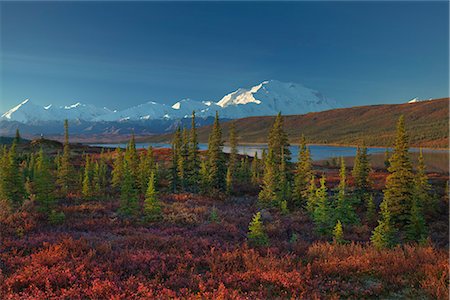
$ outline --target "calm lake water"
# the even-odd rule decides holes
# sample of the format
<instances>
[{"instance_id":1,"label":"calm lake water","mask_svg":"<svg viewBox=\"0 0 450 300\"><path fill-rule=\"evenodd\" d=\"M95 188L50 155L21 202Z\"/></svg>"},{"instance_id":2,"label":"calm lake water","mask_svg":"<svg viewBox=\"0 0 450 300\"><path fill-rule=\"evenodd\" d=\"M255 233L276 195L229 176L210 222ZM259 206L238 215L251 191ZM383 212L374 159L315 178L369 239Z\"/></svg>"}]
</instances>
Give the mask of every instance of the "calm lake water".
<instances>
[{"instance_id":1,"label":"calm lake water","mask_svg":"<svg viewBox=\"0 0 450 300\"><path fill-rule=\"evenodd\" d=\"M314 145L309 146L311 152L312 158L314 161L327 159L335 157L346 157L355 156L356 151L356 147L342 146ZM261 157L263 149L267 149L267 145L238 145L238 152L241 154L246 154L250 156L254 156L255 152L258 153L258 157ZM171 145L166 143L137 143L136 146L138 149L147 148L151 146L155 148L171 148ZM89 144L92 146L97 146L111 148L119 147L124 148L126 147L126 143L119 144ZM292 161L296 162L299 150L299 146L292 146L290 147L292 154ZM368 148L368 154L377 154L385 152L385 148ZM448 150L423 149L424 153L448 153ZM200 150L207 150L207 143L199 145ZM224 145L223 151L229 154L230 148ZM419 152L418 148L412 148L411 152Z\"/></svg>"}]
</instances>

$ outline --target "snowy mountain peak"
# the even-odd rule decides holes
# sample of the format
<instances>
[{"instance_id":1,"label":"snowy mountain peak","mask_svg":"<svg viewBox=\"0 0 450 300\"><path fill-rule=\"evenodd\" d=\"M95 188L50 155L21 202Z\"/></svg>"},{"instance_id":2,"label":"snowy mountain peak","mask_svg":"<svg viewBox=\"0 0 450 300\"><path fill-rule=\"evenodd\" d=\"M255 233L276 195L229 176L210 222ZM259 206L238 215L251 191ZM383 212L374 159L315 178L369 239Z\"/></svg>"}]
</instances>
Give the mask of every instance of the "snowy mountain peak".
<instances>
[{"instance_id":1,"label":"snowy mountain peak","mask_svg":"<svg viewBox=\"0 0 450 300\"><path fill-rule=\"evenodd\" d=\"M71 109L76 108L82 105L80 102L77 102L77 103L67 106L63 107L66 109Z\"/></svg>"},{"instance_id":2,"label":"snowy mountain peak","mask_svg":"<svg viewBox=\"0 0 450 300\"><path fill-rule=\"evenodd\" d=\"M50 105L45 107L36 105L26 99L2 115L2 119L26 123L42 121L81 120L94 122L101 121L153 120L190 118L194 110L198 117L204 118L213 116L217 110L222 118L233 119L254 116L260 116L275 115L279 112L286 114L301 114L340 107L333 101L324 97L321 93L296 83L282 82L275 80L267 80L247 88L240 88L226 95L217 102L213 101L197 101L187 98L181 100L171 105L151 101L119 111L102 108L80 102L65 106L58 107Z\"/></svg>"}]
</instances>

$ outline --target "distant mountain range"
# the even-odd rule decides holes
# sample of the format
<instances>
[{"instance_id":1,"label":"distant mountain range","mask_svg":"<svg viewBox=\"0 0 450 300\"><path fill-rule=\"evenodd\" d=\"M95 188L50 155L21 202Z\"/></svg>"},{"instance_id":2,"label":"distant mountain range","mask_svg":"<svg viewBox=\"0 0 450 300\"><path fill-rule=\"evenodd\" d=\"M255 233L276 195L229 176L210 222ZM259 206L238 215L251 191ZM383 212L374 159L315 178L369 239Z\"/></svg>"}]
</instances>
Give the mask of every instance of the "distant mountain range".
<instances>
[{"instance_id":1,"label":"distant mountain range","mask_svg":"<svg viewBox=\"0 0 450 300\"><path fill-rule=\"evenodd\" d=\"M295 83L286 83L270 79L250 88L241 88L225 96L218 101L197 101L189 99L184 99L173 104L169 105L152 101L119 111L106 108L99 108L93 105L78 102L72 105L56 107L52 105L40 106L27 99L3 114L0 119L4 120L30 124L51 121L61 121L65 119L89 122L110 122L154 120L190 118L192 111L196 111L198 117L205 118L213 116L217 110L222 118L235 119L244 117L274 115L280 112L284 114L301 114L309 112L326 110L341 107L334 101L326 98L318 92Z\"/></svg>"},{"instance_id":2,"label":"distant mountain range","mask_svg":"<svg viewBox=\"0 0 450 300\"><path fill-rule=\"evenodd\" d=\"M138 134L159 134L172 131L177 125L190 122L192 111L196 112L199 126L211 123L217 110L222 120L235 119L252 116L271 116L280 112L284 114L302 114L315 111L321 111L341 107L338 103L325 97L319 92L295 83L288 83L275 80L269 80L249 88L240 88L217 101L197 101L190 99L183 99L171 105L151 101L119 111L78 102L74 104L65 106L56 106L52 105L40 106L27 99L4 113L0 118L0 135L13 135L17 127L26 136L41 135L54 135L62 132L62 121L67 118L70 122L71 133L79 135L115 135L128 134L133 130Z\"/></svg>"}]
</instances>

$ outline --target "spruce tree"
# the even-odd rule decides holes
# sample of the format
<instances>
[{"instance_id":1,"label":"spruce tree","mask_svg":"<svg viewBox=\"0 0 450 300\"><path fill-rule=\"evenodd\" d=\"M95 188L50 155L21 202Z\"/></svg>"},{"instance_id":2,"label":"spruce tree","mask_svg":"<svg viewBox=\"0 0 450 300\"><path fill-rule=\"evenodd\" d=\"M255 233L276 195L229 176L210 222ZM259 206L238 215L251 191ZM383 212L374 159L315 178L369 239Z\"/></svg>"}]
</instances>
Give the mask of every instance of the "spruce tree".
<instances>
[{"instance_id":1,"label":"spruce tree","mask_svg":"<svg viewBox=\"0 0 450 300\"><path fill-rule=\"evenodd\" d=\"M254 186L255 185L259 184L260 179L259 168L259 161L257 152L256 151L251 164L251 182Z\"/></svg>"},{"instance_id":2,"label":"spruce tree","mask_svg":"<svg viewBox=\"0 0 450 300\"><path fill-rule=\"evenodd\" d=\"M154 161L153 153L153 149L150 145L146 152L142 152L140 156L139 171L139 186L141 193L145 193L147 189L148 185L148 183L151 172L155 172L156 168L155 159ZM156 179L156 175L155 173L155 177Z\"/></svg>"},{"instance_id":3,"label":"spruce tree","mask_svg":"<svg viewBox=\"0 0 450 300\"><path fill-rule=\"evenodd\" d=\"M20 144L22 140L21 137L20 133L18 128L17 127L15 134L14 142L17 144Z\"/></svg>"},{"instance_id":4,"label":"spruce tree","mask_svg":"<svg viewBox=\"0 0 450 300\"><path fill-rule=\"evenodd\" d=\"M39 154L36 164L35 182L36 194L36 199L41 211L47 214L49 214L53 208L55 203L55 199L53 194L55 189L53 181L53 177L50 168L50 163L48 159L45 155L43 150L41 147Z\"/></svg>"},{"instance_id":5,"label":"spruce tree","mask_svg":"<svg viewBox=\"0 0 450 300\"><path fill-rule=\"evenodd\" d=\"M121 186L120 206L119 211L122 215L131 216L137 215L138 211L138 197L135 185L135 181L133 180L133 176L131 172L130 166L126 160L124 166L124 174Z\"/></svg>"},{"instance_id":6,"label":"spruce tree","mask_svg":"<svg viewBox=\"0 0 450 300\"><path fill-rule=\"evenodd\" d=\"M311 176L308 188L308 192L306 206L306 211L312 216L316 207L317 201L317 195L316 197L317 187L315 182L315 178L314 174Z\"/></svg>"},{"instance_id":7,"label":"spruce tree","mask_svg":"<svg viewBox=\"0 0 450 300\"><path fill-rule=\"evenodd\" d=\"M189 164L188 161L189 144L188 136L186 128L183 128L182 132L181 147L179 151L178 160L178 165L177 167L178 175L180 190L182 191L186 191L186 189L188 181L188 172L187 168Z\"/></svg>"},{"instance_id":8,"label":"spruce tree","mask_svg":"<svg viewBox=\"0 0 450 300\"><path fill-rule=\"evenodd\" d=\"M387 148L386 148L384 156L384 165L387 171L387 169L388 169L390 165L389 161L390 157L389 149Z\"/></svg>"},{"instance_id":9,"label":"spruce tree","mask_svg":"<svg viewBox=\"0 0 450 300\"><path fill-rule=\"evenodd\" d=\"M226 193L230 196L233 190L233 179L231 167L230 165L227 169L226 178Z\"/></svg>"},{"instance_id":10,"label":"spruce tree","mask_svg":"<svg viewBox=\"0 0 450 300\"><path fill-rule=\"evenodd\" d=\"M320 180L320 187L316 191L316 205L313 214L313 220L316 225L317 231L323 234L328 234L330 229L330 209L329 205L327 189L325 185L326 179L324 175Z\"/></svg>"},{"instance_id":11,"label":"spruce tree","mask_svg":"<svg viewBox=\"0 0 450 300\"><path fill-rule=\"evenodd\" d=\"M367 148L364 144L360 147L358 146L353 168L352 175L354 179L355 193L358 199L358 200L362 201L366 199L371 188L371 183L369 177L370 171L371 173L371 168L367 152Z\"/></svg>"},{"instance_id":12,"label":"spruce tree","mask_svg":"<svg viewBox=\"0 0 450 300\"><path fill-rule=\"evenodd\" d=\"M22 172L20 166L19 158L17 154L17 145L15 141L14 142L7 153L4 149L3 170L3 176L2 185L3 195L13 209L19 208L22 204L26 193L24 183Z\"/></svg>"},{"instance_id":13,"label":"spruce tree","mask_svg":"<svg viewBox=\"0 0 450 300\"><path fill-rule=\"evenodd\" d=\"M230 151L228 167L230 173L231 179L231 183L232 185L235 179L236 171L238 163L238 151L237 147L238 145L236 133L235 128L235 124L233 121L230 126L229 137Z\"/></svg>"},{"instance_id":14,"label":"spruce tree","mask_svg":"<svg viewBox=\"0 0 450 300\"><path fill-rule=\"evenodd\" d=\"M209 181L209 185L213 192L218 192L225 191L226 185L226 168L225 164L224 157L222 150L223 143L222 138L222 131L220 126L218 113L216 112L214 123L209 138L207 155L208 155Z\"/></svg>"},{"instance_id":15,"label":"spruce tree","mask_svg":"<svg viewBox=\"0 0 450 300\"><path fill-rule=\"evenodd\" d=\"M366 218L369 223L374 223L376 220L376 207L373 199L373 195L370 195L367 200L366 205Z\"/></svg>"},{"instance_id":16,"label":"spruce tree","mask_svg":"<svg viewBox=\"0 0 450 300\"><path fill-rule=\"evenodd\" d=\"M273 153L273 158L275 165L280 166L282 157L282 150L283 148L285 162L289 162L291 157L291 153L289 148L289 144L287 135L283 127L283 118L280 112L275 119L274 123L269 133L268 140L268 146L269 150L272 149Z\"/></svg>"},{"instance_id":17,"label":"spruce tree","mask_svg":"<svg viewBox=\"0 0 450 300\"><path fill-rule=\"evenodd\" d=\"M371 237L371 241L375 248L379 249L393 247L396 243L395 237L396 233L396 230L392 221L390 207L388 206L388 202L385 198L380 205L381 212L380 210L380 218L378 221L378 226L374 230Z\"/></svg>"},{"instance_id":18,"label":"spruce tree","mask_svg":"<svg viewBox=\"0 0 450 300\"><path fill-rule=\"evenodd\" d=\"M264 173L261 190L259 193L258 198L259 203L264 206L271 206L276 205L277 196L276 191L277 193L277 182L275 166L273 159L273 151L271 148L267 157L265 160L265 166Z\"/></svg>"},{"instance_id":19,"label":"spruce tree","mask_svg":"<svg viewBox=\"0 0 450 300\"><path fill-rule=\"evenodd\" d=\"M180 184L178 168L181 148L182 142L181 131L180 127L177 127L172 142L171 161L170 174L170 178L171 188L174 193L178 191L178 188Z\"/></svg>"},{"instance_id":20,"label":"spruce tree","mask_svg":"<svg viewBox=\"0 0 450 300\"><path fill-rule=\"evenodd\" d=\"M426 173L426 168L422 149L420 149L418 161L417 171L415 175L414 183L414 197L416 197L417 203L420 209L424 209L427 213L431 214L436 211L436 207L437 203L434 201L434 197L430 194L431 187L428 181L428 177Z\"/></svg>"},{"instance_id":21,"label":"spruce tree","mask_svg":"<svg viewBox=\"0 0 450 300\"><path fill-rule=\"evenodd\" d=\"M249 241L252 245L259 246L267 246L269 242L268 238L264 230L264 228L263 224L261 220L261 214L262 213L258 212L253 216L253 218L249 225L249 231L247 235L247 237Z\"/></svg>"},{"instance_id":22,"label":"spruce tree","mask_svg":"<svg viewBox=\"0 0 450 300\"><path fill-rule=\"evenodd\" d=\"M406 238L407 240L421 243L424 242L427 236L426 232L426 228L425 221L422 210L422 207L419 202L419 195L415 194L412 201L411 209L409 215L408 223L406 226Z\"/></svg>"},{"instance_id":23,"label":"spruce tree","mask_svg":"<svg viewBox=\"0 0 450 300\"><path fill-rule=\"evenodd\" d=\"M308 195L309 182L312 175L312 163L309 149L306 145L306 140L304 136L302 136L298 157L296 172L294 182L294 191L293 195L294 201L294 206L298 208L304 206L306 202Z\"/></svg>"},{"instance_id":24,"label":"spruce tree","mask_svg":"<svg viewBox=\"0 0 450 300\"><path fill-rule=\"evenodd\" d=\"M62 196L66 196L70 192L72 191L73 187L73 179L74 174L72 168L70 150L69 139L68 126L68 122L67 118L64 122L64 129L65 135L63 153L59 161L57 172L57 184L59 187L60 192Z\"/></svg>"},{"instance_id":25,"label":"spruce tree","mask_svg":"<svg viewBox=\"0 0 450 300\"><path fill-rule=\"evenodd\" d=\"M157 220L161 218L161 206L158 199L155 183L155 175L154 171L152 171L149 177L148 187L146 192L144 204L144 211L145 219L148 221L153 221Z\"/></svg>"},{"instance_id":26,"label":"spruce tree","mask_svg":"<svg viewBox=\"0 0 450 300\"><path fill-rule=\"evenodd\" d=\"M278 184L277 200L281 205L282 201L286 201L286 203L291 200L291 188L288 176L288 173L285 159L284 158L284 149L282 149L281 162L279 173Z\"/></svg>"},{"instance_id":27,"label":"spruce tree","mask_svg":"<svg viewBox=\"0 0 450 300\"><path fill-rule=\"evenodd\" d=\"M388 204L393 223L402 227L407 223L409 213L411 208L412 198L414 191L414 177L408 151L409 149L409 139L405 129L404 118L402 115L399 119L397 126L397 136L395 142L394 150L390 160L389 174L386 180L386 187L384 191L384 199Z\"/></svg>"},{"instance_id":28,"label":"spruce tree","mask_svg":"<svg viewBox=\"0 0 450 300\"><path fill-rule=\"evenodd\" d=\"M340 220L337 220L336 224L333 231L333 239L334 243L338 244L342 244L345 243L343 231L342 225Z\"/></svg>"},{"instance_id":29,"label":"spruce tree","mask_svg":"<svg viewBox=\"0 0 450 300\"><path fill-rule=\"evenodd\" d=\"M189 190L193 192L198 192L198 184L200 173L200 159L199 154L198 137L196 128L196 124L195 111L193 111L192 114L190 134L189 148L188 155L188 178Z\"/></svg>"},{"instance_id":30,"label":"spruce tree","mask_svg":"<svg viewBox=\"0 0 450 300\"><path fill-rule=\"evenodd\" d=\"M131 138L127 146L125 153L124 159L128 165L134 182L138 182L139 172L139 160L138 153L136 147L134 131L133 132Z\"/></svg>"},{"instance_id":31,"label":"spruce tree","mask_svg":"<svg viewBox=\"0 0 450 300\"><path fill-rule=\"evenodd\" d=\"M94 196L95 188L93 185L94 170L94 166L93 162L90 158L88 154L86 157L84 169L84 173L82 185L82 196L88 199L93 197Z\"/></svg>"},{"instance_id":32,"label":"spruce tree","mask_svg":"<svg viewBox=\"0 0 450 300\"><path fill-rule=\"evenodd\" d=\"M346 174L345 161L341 156L340 178L340 182L338 188L337 198L335 212L335 219L340 220L346 224L355 223L359 220L352 205L350 197L347 193Z\"/></svg>"},{"instance_id":33,"label":"spruce tree","mask_svg":"<svg viewBox=\"0 0 450 300\"><path fill-rule=\"evenodd\" d=\"M209 191L209 175L208 171L207 162L204 160L202 160L201 163L200 174L199 172L200 180L200 192L204 194L207 194Z\"/></svg>"},{"instance_id":34,"label":"spruce tree","mask_svg":"<svg viewBox=\"0 0 450 300\"><path fill-rule=\"evenodd\" d=\"M124 170L124 162L121 148L117 147L115 153L116 151L116 156L114 160L113 165L112 175L111 184L113 188L117 189L121 186L123 178Z\"/></svg>"}]
</instances>

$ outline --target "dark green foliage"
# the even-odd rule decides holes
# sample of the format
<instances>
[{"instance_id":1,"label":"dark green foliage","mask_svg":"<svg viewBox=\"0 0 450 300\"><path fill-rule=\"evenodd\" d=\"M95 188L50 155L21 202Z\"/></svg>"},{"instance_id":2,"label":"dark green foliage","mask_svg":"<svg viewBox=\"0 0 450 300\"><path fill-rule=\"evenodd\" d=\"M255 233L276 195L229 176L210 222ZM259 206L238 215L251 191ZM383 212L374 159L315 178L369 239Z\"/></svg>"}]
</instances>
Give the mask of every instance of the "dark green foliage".
<instances>
[{"instance_id":1,"label":"dark green foliage","mask_svg":"<svg viewBox=\"0 0 450 300\"><path fill-rule=\"evenodd\" d=\"M112 174L111 184L113 188L118 189L121 185L123 179L124 167L124 162L122 153L121 148L117 148L115 152L116 152L116 156L114 160Z\"/></svg>"},{"instance_id":2,"label":"dark green foliage","mask_svg":"<svg viewBox=\"0 0 450 300\"><path fill-rule=\"evenodd\" d=\"M50 224L55 225L59 225L63 224L65 220L65 216L64 212L60 211L59 212L53 209L50 213L48 217L48 220Z\"/></svg>"},{"instance_id":3,"label":"dark green foliage","mask_svg":"<svg viewBox=\"0 0 450 300\"><path fill-rule=\"evenodd\" d=\"M138 197L137 192L131 171L130 167L127 161L125 161L124 166L124 174L121 187L120 205L119 212L124 215L129 216L133 216L137 215L138 211Z\"/></svg>"},{"instance_id":4,"label":"dark green foliage","mask_svg":"<svg viewBox=\"0 0 450 300\"><path fill-rule=\"evenodd\" d=\"M334 243L341 244L345 243L343 230L342 225L340 220L337 220L336 224L333 231L333 239Z\"/></svg>"},{"instance_id":5,"label":"dark green foliage","mask_svg":"<svg viewBox=\"0 0 450 300\"><path fill-rule=\"evenodd\" d=\"M148 187L146 192L144 204L144 218L148 221L155 221L161 219L162 215L161 210L161 205L158 199L158 194L156 190L155 181L155 174L156 173L152 172L149 177Z\"/></svg>"},{"instance_id":6,"label":"dark green foliage","mask_svg":"<svg viewBox=\"0 0 450 300\"><path fill-rule=\"evenodd\" d=\"M282 150L285 162L289 162L291 158L291 153L289 148L289 144L287 135L283 127L283 118L280 112L277 116L269 133L268 140L268 146L269 150L272 149L273 153L273 160L275 165L280 166L282 158Z\"/></svg>"},{"instance_id":7,"label":"dark green foliage","mask_svg":"<svg viewBox=\"0 0 450 300\"><path fill-rule=\"evenodd\" d=\"M217 208L214 206L213 206L210 213L209 220L210 222L215 223L220 223L220 219L219 217Z\"/></svg>"},{"instance_id":8,"label":"dark green foliage","mask_svg":"<svg viewBox=\"0 0 450 300\"><path fill-rule=\"evenodd\" d=\"M259 184L260 180L260 161L259 161L257 152L255 152L255 154L251 164L251 182L254 186L255 185Z\"/></svg>"},{"instance_id":9,"label":"dark green foliage","mask_svg":"<svg viewBox=\"0 0 450 300\"><path fill-rule=\"evenodd\" d=\"M267 157L265 160L265 165L264 174L262 182L262 187L259 193L258 198L259 203L264 206L271 206L276 205L277 195L276 196L277 186L277 182L275 166L273 160L273 151L271 148Z\"/></svg>"},{"instance_id":10,"label":"dark green foliage","mask_svg":"<svg viewBox=\"0 0 450 300\"><path fill-rule=\"evenodd\" d=\"M192 115L189 146L188 157L188 164L187 168L188 178L189 190L193 192L198 192L199 188L198 187L198 182L200 178L200 160L199 153L198 138L196 126L195 112L193 110Z\"/></svg>"},{"instance_id":11,"label":"dark green foliage","mask_svg":"<svg viewBox=\"0 0 450 300\"><path fill-rule=\"evenodd\" d=\"M181 150L182 142L181 131L180 127L177 127L172 141L171 162L170 173L170 177L169 179L171 184L171 188L173 192L177 192L180 184L179 173L178 169L179 165L179 159Z\"/></svg>"},{"instance_id":12,"label":"dark green foliage","mask_svg":"<svg viewBox=\"0 0 450 300\"><path fill-rule=\"evenodd\" d=\"M395 238L397 230L395 229L392 221L390 207L388 206L388 202L385 198L382 202L380 206L381 211L380 212L380 218L378 221L378 225L372 233L371 240L372 244L378 249L389 248L393 247L396 243L396 238Z\"/></svg>"},{"instance_id":13,"label":"dark green foliage","mask_svg":"<svg viewBox=\"0 0 450 300\"><path fill-rule=\"evenodd\" d=\"M63 154L58 161L57 174L57 184L59 188L60 194L65 197L69 192L73 191L74 185L73 179L74 177L74 172L73 167L71 162L71 158L69 141L68 124L67 118L64 122L65 141L64 142Z\"/></svg>"},{"instance_id":14,"label":"dark green foliage","mask_svg":"<svg viewBox=\"0 0 450 300\"><path fill-rule=\"evenodd\" d=\"M308 196L309 181L312 175L312 163L309 149L306 145L306 140L304 136L302 136L298 158L297 166L296 171L294 182L294 194L293 192L294 207L299 208L305 206Z\"/></svg>"},{"instance_id":15,"label":"dark green foliage","mask_svg":"<svg viewBox=\"0 0 450 300\"><path fill-rule=\"evenodd\" d=\"M256 246L267 246L269 242L268 238L264 230L264 228L263 224L261 220L261 214L262 213L258 212L253 216L253 218L249 225L249 231L247 235L250 244Z\"/></svg>"},{"instance_id":16,"label":"dark green foliage","mask_svg":"<svg viewBox=\"0 0 450 300\"><path fill-rule=\"evenodd\" d=\"M138 154L136 148L135 137L134 132L133 132L130 140L127 146L124 157L124 160L129 167L132 177L135 182L138 182L139 174L139 159Z\"/></svg>"},{"instance_id":17,"label":"dark green foliage","mask_svg":"<svg viewBox=\"0 0 450 300\"><path fill-rule=\"evenodd\" d=\"M2 161L1 170L2 168L1 176L1 194L4 198L9 204L10 208L15 209L19 208L22 204L26 194L23 175L20 168L20 163L19 158L17 154L17 145L14 141L9 150L3 149Z\"/></svg>"},{"instance_id":18,"label":"dark green foliage","mask_svg":"<svg viewBox=\"0 0 450 300\"><path fill-rule=\"evenodd\" d=\"M352 175L354 179L354 183L355 193L356 197L362 202L366 199L371 189L371 183L369 177L370 171L371 173L371 168L367 152L366 146L364 144L360 147L358 146L354 162L354 166L352 171Z\"/></svg>"},{"instance_id":19,"label":"dark green foliage","mask_svg":"<svg viewBox=\"0 0 450 300\"><path fill-rule=\"evenodd\" d=\"M35 181L36 199L40 209L43 213L49 214L53 208L55 204L54 191L55 191L54 180L50 168L50 163L48 159L45 155L43 150L41 147L39 154L36 164Z\"/></svg>"},{"instance_id":20,"label":"dark green foliage","mask_svg":"<svg viewBox=\"0 0 450 300\"><path fill-rule=\"evenodd\" d=\"M390 165L389 161L390 157L389 149L387 148L386 147L384 158L384 165L386 169L388 169Z\"/></svg>"},{"instance_id":21,"label":"dark green foliage","mask_svg":"<svg viewBox=\"0 0 450 300\"><path fill-rule=\"evenodd\" d=\"M208 162L209 184L210 188L213 193L218 192L224 192L226 189L226 168L224 156L222 150L223 143L222 138L222 132L217 111L215 119L209 138L207 155L208 157Z\"/></svg>"},{"instance_id":22,"label":"dark green foliage","mask_svg":"<svg viewBox=\"0 0 450 300\"><path fill-rule=\"evenodd\" d=\"M93 181L95 169L95 165L88 154L85 159L84 173L82 185L82 193L83 197L89 199L93 197L95 193L95 188L93 184Z\"/></svg>"},{"instance_id":23,"label":"dark green foliage","mask_svg":"<svg viewBox=\"0 0 450 300\"><path fill-rule=\"evenodd\" d=\"M408 222L409 213L411 208L412 198L414 190L414 176L412 172L412 167L408 151L409 147L408 136L405 129L404 119L402 115L399 119L397 127L397 135L394 148L394 151L390 159L389 175L386 180L386 187L384 191L384 199L388 204L393 223L402 227Z\"/></svg>"},{"instance_id":24,"label":"dark green foliage","mask_svg":"<svg viewBox=\"0 0 450 300\"><path fill-rule=\"evenodd\" d=\"M358 222L358 217L353 206L351 198L347 191L345 162L343 158L341 158L340 178L340 182L338 188L337 196L336 201L336 205L334 211L334 219L344 223L345 224L349 224Z\"/></svg>"},{"instance_id":25,"label":"dark green foliage","mask_svg":"<svg viewBox=\"0 0 450 300\"><path fill-rule=\"evenodd\" d=\"M426 168L422 150L421 148L420 151L418 161L417 171L415 175L414 186L414 197L416 197L417 203L420 207L424 209L424 212L430 215L434 214L437 210L437 203L434 198L430 193L431 187L428 177L426 173Z\"/></svg>"},{"instance_id":26,"label":"dark green foliage","mask_svg":"<svg viewBox=\"0 0 450 300\"><path fill-rule=\"evenodd\" d=\"M376 220L377 215L376 208L373 198L373 195L369 195L366 202L366 220L370 223L374 223Z\"/></svg>"},{"instance_id":27,"label":"dark green foliage","mask_svg":"<svg viewBox=\"0 0 450 300\"><path fill-rule=\"evenodd\" d=\"M188 134L186 128L183 128L181 137L181 146L179 150L177 169L178 174L179 186L180 191L186 191L187 186L188 182L188 172L187 168L189 164L188 162L189 148L189 143Z\"/></svg>"},{"instance_id":28,"label":"dark green foliage","mask_svg":"<svg viewBox=\"0 0 450 300\"><path fill-rule=\"evenodd\" d=\"M412 241L421 243L425 241L427 237L425 219L424 219L422 206L420 205L418 195L415 195L413 198L410 212L409 217L408 223L406 226L406 238L408 241Z\"/></svg>"},{"instance_id":29,"label":"dark green foliage","mask_svg":"<svg viewBox=\"0 0 450 300\"><path fill-rule=\"evenodd\" d=\"M313 220L316 226L317 231L322 234L325 235L329 234L332 227L331 213L330 203L329 205L327 189L325 185L326 179L324 175L320 180L320 187L316 190L315 203L316 201L315 208L313 214Z\"/></svg>"},{"instance_id":30,"label":"dark green foliage","mask_svg":"<svg viewBox=\"0 0 450 300\"><path fill-rule=\"evenodd\" d=\"M310 179L309 185L308 188L307 200L306 207L305 207L307 212L312 216L316 207L317 201L316 193L317 191L317 187L315 181L315 177L313 174Z\"/></svg>"}]
</instances>

